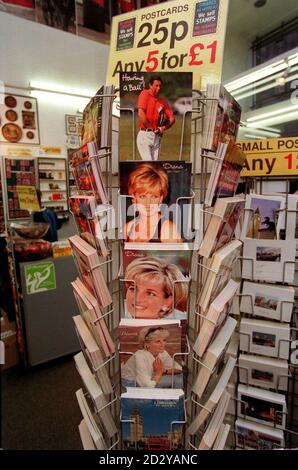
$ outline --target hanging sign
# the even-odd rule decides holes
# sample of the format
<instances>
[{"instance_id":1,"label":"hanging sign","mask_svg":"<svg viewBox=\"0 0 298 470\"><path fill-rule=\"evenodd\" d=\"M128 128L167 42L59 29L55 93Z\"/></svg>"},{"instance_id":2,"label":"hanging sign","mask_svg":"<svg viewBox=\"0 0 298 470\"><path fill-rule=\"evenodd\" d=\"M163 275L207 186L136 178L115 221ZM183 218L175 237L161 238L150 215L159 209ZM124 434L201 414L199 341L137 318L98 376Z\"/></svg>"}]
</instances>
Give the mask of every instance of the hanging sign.
<instances>
[{"instance_id":1,"label":"hanging sign","mask_svg":"<svg viewBox=\"0 0 298 470\"><path fill-rule=\"evenodd\" d=\"M20 156L33 156L33 153L31 148L16 147L12 147L8 149L4 152L5 154L5 155L17 157Z\"/></svg>"},{"instance_id":2,"label":"hanging sign","mask_svg":"<svg viewBox=\"0 0 298 470\"><path fill-rule=\"evenodd\" d=\"M27 186L17 185L16 188L19 204L21 210L36 211L40 211L40 208L37 196L36 189L34 186Z\"/></svg>"},{"instance_id":3,"label":"hanging sign","mask_svg":"<svg viewBox=\"0 0 298 470\"><path fill-rule=\"evenodd\" d=\"M241 173L241 177L261 176L284 176L288 175L297 176L298 170L298 137L282 138L258 140L253 140L239 141L237 144L243 151L246 155L246 161L243 169Z\"/></svg>"},{"instance_id":4,"label":"hanging sign","mask_svg":"<svg viewBox=\"0 0 298 470\"><path fill-rule=\"evenodd\" d=\"M61 147L47 146L42 146L41 149L40 155L50 156L57 155L57 156L62 154L62 149Z\"/></svg>"},{"instance_id":5,"label":"hanging sign","mask_svg":"<svg viewBox=\"0 0 298 470\"><path fill-rule=\"evenodd\" d=\"M193 88L198 89L204 89L207 83L217 83L221 81L221 75L228 6L229 0L206 0L190 1L174 0L114 17L112 27L108 72L106 82L109 85L119 86L119 72L139 72L184 71L193 72Z\"/></svg>"}]
</instances>

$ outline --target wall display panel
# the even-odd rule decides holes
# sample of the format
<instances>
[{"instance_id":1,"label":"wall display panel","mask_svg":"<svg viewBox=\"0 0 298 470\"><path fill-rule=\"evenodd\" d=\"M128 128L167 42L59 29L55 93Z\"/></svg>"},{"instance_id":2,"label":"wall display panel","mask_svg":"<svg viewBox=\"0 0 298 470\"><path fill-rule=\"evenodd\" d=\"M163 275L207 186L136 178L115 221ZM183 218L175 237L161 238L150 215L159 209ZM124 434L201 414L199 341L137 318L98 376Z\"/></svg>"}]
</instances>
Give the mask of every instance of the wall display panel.
<instances>
[{"instance_id":1,"label":"wall display panel","mask_svg":"<svg viewBox=\"0 0 298 470\"><path fill-rule=\"evenodd\" d=\"M0 106L0 142L11 143L28 144L32 145L40 143L39 133L38 110L37 102L36 98L25 96L5 94L4 101Z\"/></svg>"},{"instance_id":2,"label":"wall display panel","mask_svg":"<svg viewBox=\"0 0 298 470\"><path fill-rule=\"evenodd\" d=\"M6 184L6 191L7 209L8 219L12 219L25 218L29 217L29 212L26 210L21 210L20 208L17 190L17 186L36 186L36 176L35 159L23 159L5 158L4 163L4 177Z\"/></svg>"},{"instance_id":3,"label":"wall display panel","mask_svg":"<svg viewBox=\"0 0 298 470\"><path fill-rule=\"evenodd\" d=\"M83 119L82 115L65 115L66 131L66 135L79 136L81 136L82 131Z\"/></svg>"}]
</instances>

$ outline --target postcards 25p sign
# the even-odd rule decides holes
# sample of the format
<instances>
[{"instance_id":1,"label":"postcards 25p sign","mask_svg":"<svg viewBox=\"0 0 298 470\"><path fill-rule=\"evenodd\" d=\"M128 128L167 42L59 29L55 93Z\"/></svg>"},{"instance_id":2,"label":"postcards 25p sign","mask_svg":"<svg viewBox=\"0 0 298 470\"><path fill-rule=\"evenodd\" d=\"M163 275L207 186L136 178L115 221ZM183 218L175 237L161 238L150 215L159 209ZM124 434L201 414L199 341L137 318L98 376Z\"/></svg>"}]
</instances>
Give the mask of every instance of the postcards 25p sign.
<instances>
[{"instance_id":1,"label":"postcards 25p sign","mask_svg":"<svg viewBox=\"0 0 298 470\"><path fill-rule=\"evenodd\" d=\"M184 71L193 72L193 87L197 89L205 88L207 83L220 82L228 7L229 0L193 0L186 1L178 0L170 2L163 3L114 17L112 27L107 84L119 85L119 72L139 72Z\"/></svg>"}]
</instances>

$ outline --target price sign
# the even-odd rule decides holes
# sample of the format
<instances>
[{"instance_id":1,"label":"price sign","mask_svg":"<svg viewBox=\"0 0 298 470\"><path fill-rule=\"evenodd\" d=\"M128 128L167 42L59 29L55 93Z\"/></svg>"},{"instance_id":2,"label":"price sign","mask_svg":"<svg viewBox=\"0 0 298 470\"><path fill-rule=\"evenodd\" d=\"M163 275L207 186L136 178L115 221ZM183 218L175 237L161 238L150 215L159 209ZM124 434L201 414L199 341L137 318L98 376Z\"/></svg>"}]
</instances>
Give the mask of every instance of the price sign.
<instances>
[{"instance_id":1,"label":"price sign","mask_svg":"<svg viewBox=\"0 0 298 470\"><path fill-rule=\"evenodd\" d=\"M16 188L17 193L19 202L20 209L24 210L33 211L38 211L41 209L40 208L37 196L36 189L34 186L25 186L17 185Z\"/></svg>"},{"instance_id":2,"label":"price sign","mask_svg":"<svg viewBox=\"0 0 298 470\"><path fill-rule=\"evenodd\" d=\"M253 176L284 176L288 175L297 176L298 172L298 137L292 137L290 138L282 138L251 141L241 141L237 143L246 155L246 161L241 175L242 177Z\"/></svg>"},{"instance_id":3,"label":"price sign","mask_svg":"<svg viewBox=\"0 0 298 470\"><path fill-rule=\"evenodd\" d=\"M109 63L106 83L119 86L119 72L139 72L184 71L193 72L193 86L196 90L205 88L207 83L220 82L228 6L228 0L212 0L182 1L178 0L153 6L114 17L112 26Z\"/></svg>"}]
</instances>

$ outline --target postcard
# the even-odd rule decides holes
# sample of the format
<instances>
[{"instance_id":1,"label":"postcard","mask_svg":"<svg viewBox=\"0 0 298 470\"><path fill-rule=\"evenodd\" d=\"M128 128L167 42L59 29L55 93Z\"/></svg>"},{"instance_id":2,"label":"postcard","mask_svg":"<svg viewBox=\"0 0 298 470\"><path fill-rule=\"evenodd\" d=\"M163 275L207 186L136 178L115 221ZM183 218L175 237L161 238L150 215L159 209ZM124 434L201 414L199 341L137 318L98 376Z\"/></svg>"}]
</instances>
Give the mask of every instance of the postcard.
<instances>
[{"instance_id":1,"label":"postcard","mask_svg":"<svg viewBox=\"0 0 298 470\"><path fill-rule=\"evenodd\" d=\"M121 394L122 430L124 449L128 450L175 450L182 449L182 439L183 423L185 418L184 414L184 392L180 389L156 389L134 388L128 388L126 392Z\"/></svg>"},{"instance_id":2,"label":"postcard","mask_svg":"<svg viewBox=\"0 0 298 470\"><path fill-rule=\"evenodd\" d=\"M186 320L189 294L190 272L190 259L191 253L188 244L167 245L168 250L160 249L155 249L156 245L152 244L144 246L139 244L132 244L128 243L124 245L123 256L123 289L125 301L125 316L129 318L146 319L168 318Z\"/></svg>"},{"instance_id":3,"label":"postcard","mask_svg":"<svg viewBox=\"0 0 298 470\"><path fill-rule=\"evenodd\" d=\"M119 337L120 349L119 353L121 366L121 382L124 389L127 387L170 388L183 388L183 379L181 347L182 330L181 325L179 320L157 320L153 321L149 320L121 319L119 326Z\"/></svg>"},{"instance_id":4,"label":"postcard","mask_svg":"<svg viewBox=\"0 0 298 470\"><path fill-rule=\"evenodd\" d=\"M253 387L238 385L238 416L249 420L258 422L262 424L284 430L286 422L286 400L284 395Z\"/></svg>"},{"instance_id":5,"label":"postcard","mask_svg":"<svg viewBox=\"0 0 298 470\"><path fill-rule=\"evenodd\" d=\"M287 391L288 387L288 364L287 360L283 360L272 358L268 358L247 354L240 354L239 359L239 381L247 385L257 386L268 389Z\"/></svg>"},{"instance_id":6,"label":"postcard","mask_svg":"<svg viewBox=\"0 0 298 470\"><path fill-rule=\"evenodd\" d=\"M174 243L193 238L190 232L191 172L191 162L163 161L151 162L127 161L119 163L121 216L120 224L122 237L125 241L134 242L161 242Z\"/></svg>"},{"instance_id":7,"label":"postcard","mask_svg":"<svg viewBox=\"0 0 298 470\"><path fill-rule=\"evenodd\" d=\"M288 324L279 323L260 320L253 320L245 318L242 318L240 324L240 350L246 352L283 359L288 359L290 344L290 329Z\"/></svg>"},{"instance_id":8,"label":"postcard","mask_svg":"<svg viewBox=\"0 0 298 470\"><path fill-rule=\"evenodd\" d=\"M270 239L272 240L280 238L280 230L284 228L284 218L285 198L282 196L274 196L254 194L249 194L246 199L245 214L241 238Z\"/></svg>"},{"instance_id":9,"label":"postcard","mask_svg":"<svg viewBox=\"0 0 298 470\"><path fill-rule=\"evenodd\" d=\"M293 287L259 283L244 281L242 291L240 309L242 313L248 313L257 316L288 323L291 321L294 303L294 299L295 291Z\"/></svg>"},{"instance_id":10,"label":"postcard","mask_svg":"<svg viewBox=\"0 0 298 470\"><path fill-rule=\"evenodd\" d=\"M256 423L252 422L247 419L240 419L240 418L236 420L236 443L237 447L242 449L265 450L279 449L284 447L284 435L283 431L275 429L269 428L266 426Z\"/></svg>"},{"instance_id":11,"label":"postcard","mask_svg":"<svg viewBox=\"0 0 298 470\"><path fill-rule=\"evenodd\" d=\"M258 240L246 238L244 240L242 277L245 279L266 281L269 282L286 282L290 284L294 282L295 265L296 245L295 240Z\"/></svg>"},{"instance_id":12,"label":"postcard","mask_svg":"<svg viewBox=\"0 0 298 470\"><path fill-rule=\"evenodd\" d=\"M192 81L192 72L160 72L156 73L142 72L122 72L120 76L120 117L119 140L119 160L145 160L149 161L160 160L190 160L191 140Z\"/></svg>"}]
</instances>

